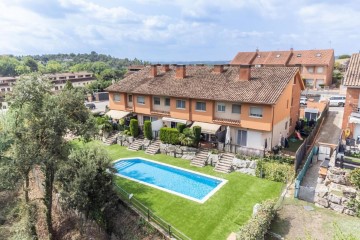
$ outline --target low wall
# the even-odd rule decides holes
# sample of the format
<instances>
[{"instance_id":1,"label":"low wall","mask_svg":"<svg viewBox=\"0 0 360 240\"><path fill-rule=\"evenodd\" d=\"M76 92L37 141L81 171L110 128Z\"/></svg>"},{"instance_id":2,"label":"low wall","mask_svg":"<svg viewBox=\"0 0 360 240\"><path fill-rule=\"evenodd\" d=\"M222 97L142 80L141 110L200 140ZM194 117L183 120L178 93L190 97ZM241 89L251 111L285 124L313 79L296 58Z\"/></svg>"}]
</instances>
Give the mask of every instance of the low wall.
<instances>
[{"instance_id":1,"label":"low wall","mask_svg":"<svg viewBox=\"0 0 360 240\"><path fill-rule=\"evenodd\" d=\"M355 211L347 206L350 200L360 196L354 187L350 186L349 179L349 171L345 170L335 167L329 167L325 180L319 180L322 182L317 184L315 191L315 197L314 201L317 206L320 206L325 208L329 208L338 212L353 216L355 215Z\"/></svg>"},{"instance_id":2,"label":"low wall","mask_svg":"<svg viewBox=\"0 0 360 240\"><path fill-rule=\"evenodd\" d=\"M191 160L193 159L198 151L198 149L196 148L186 146L174 145L161 143L160 146L160 153L168 155L173 157L186 159Z\"/></svg>"},{"instance_id":3,"label":"low wall","mask_svg":"<svg viewBox=\"0 0 360 240\"><path fill-rule=\"evenodd\" d=\"M235 171L238 172L255 176L255 172L257 164L256 160L234 158L233 161L232 166Z\"/></svg>"}]
</instances>

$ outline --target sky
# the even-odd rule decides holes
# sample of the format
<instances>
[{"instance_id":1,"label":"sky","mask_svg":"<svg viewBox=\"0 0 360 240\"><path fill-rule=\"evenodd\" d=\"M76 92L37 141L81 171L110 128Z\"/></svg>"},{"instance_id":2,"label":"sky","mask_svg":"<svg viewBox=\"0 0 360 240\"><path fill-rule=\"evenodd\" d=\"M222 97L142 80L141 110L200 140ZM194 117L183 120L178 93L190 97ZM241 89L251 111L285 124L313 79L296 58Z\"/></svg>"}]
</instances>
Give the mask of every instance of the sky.
<instances>
[{"instance_id":1,"label":"sky","mask_svg":"<svg viewBox=\"0 0 360 240\"><path fill-rule=\"evenodd\" d=\"M230 60L240 51L271 50L304 49L323 49L334 48L335 55L356 53L360 50L360 0L202 0L60 0L0 0L0 54L12 54L17 55L63 53L88 53L94 51L122 58L135 58L151 61L207 61Z\"/></svg>"}]
</instances>

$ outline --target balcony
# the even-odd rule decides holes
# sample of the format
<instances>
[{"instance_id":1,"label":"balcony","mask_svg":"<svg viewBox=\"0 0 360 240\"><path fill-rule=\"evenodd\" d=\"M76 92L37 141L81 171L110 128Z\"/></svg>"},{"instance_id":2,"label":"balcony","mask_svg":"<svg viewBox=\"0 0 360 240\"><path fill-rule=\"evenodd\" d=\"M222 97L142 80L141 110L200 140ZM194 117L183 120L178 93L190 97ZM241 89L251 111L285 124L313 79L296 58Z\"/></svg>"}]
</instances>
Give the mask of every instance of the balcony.
<instances>
[{"instance_id":1,"label":"balcony","mask_svg":"<svg viewBox=\"0 0 360 240\"><path fill-rule=\"evenodd\" d=\"M218 118L214 118L213 121L214 123L221 124L227 124L236 125L240 125L241 120L240 122L240 120L226 119Z\"/></svg>"},{"instance_id":2,"label":"balcony","mask_svg":"<svg viewBox=\"0 0 360 240\"><path fill-rule=\"evenodd\" d=\"M151 110L151 114L159 115L164 116L170 116L170 112L168 111L153 110Z\"/></svg>"}]
</instances>

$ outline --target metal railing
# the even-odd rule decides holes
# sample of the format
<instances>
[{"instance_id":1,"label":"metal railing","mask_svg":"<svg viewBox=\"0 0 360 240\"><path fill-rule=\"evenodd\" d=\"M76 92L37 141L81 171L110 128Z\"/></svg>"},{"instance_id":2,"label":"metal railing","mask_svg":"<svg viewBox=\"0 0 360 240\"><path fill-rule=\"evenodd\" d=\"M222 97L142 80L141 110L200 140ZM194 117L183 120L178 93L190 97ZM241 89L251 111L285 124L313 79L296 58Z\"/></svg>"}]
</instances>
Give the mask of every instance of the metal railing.
<instances>
[{"instance_id":1,"label":"metal railing","mask_svg":"<svg viewBox=\"0 0 360 240\"><path fill-rule=\"evenodd\" d=\"M191 238L190 238L177 229L172 226L167 222L158 216L134 197L133 194L128 193L128 192L115 183L115 188L121 199L131 207L133 207L138 212L141 217L147 221L147 222L152 223L159 227L163 232L168 237L172 239L187 240L191 240Z\"/></svg>"}]
</instances>

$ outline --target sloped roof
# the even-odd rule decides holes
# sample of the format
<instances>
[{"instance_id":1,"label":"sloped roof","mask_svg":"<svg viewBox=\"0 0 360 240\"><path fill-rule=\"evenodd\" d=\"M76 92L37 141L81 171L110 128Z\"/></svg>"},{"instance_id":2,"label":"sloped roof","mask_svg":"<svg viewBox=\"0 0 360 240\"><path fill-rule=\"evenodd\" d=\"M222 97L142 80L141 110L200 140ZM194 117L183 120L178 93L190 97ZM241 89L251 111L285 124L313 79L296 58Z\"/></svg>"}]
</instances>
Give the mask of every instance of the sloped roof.
<instances>
[{"instance_id":1,"label":"sloped roof","mask_svg":"<svg viewBox=\"0 0 360 240\"><path fill-rule=\"evenodd\" d=\"M355 53L357 54L352 54L344 79L344 82L343 82L345 86L349 86L360 87L360 53Z\"/></svg>"},{"instance_id":2,"label":"sloped roof","mask_svg":"<svg viewBox=\"0 0 360 240\"><path fill-rule=\"evenodd\" d=\"M329 65L333 61L334 51L333 49L326 49L324 50L305 50L273 51L267 51L245 52L239 52L230 63L231 65L248 64L255 65L259 64L267 66L268 65L281 65L294 66L298 64L303 65Z\"/></svg>"},{"instance_id":3,"label":"sloped roof","mask_svg":"<svg viewBox=\"0 0 360 240\"><path fill-rule=\"evenodd\" d=\"M176 78L176 67L172 66L168 72L161 71L158 66L158 74L155 78L150 75L151 67L147 67L127 77L115 84L105 89L110 92L122 92L138 94L168 96L183 98L191 98L211 100L254 103L265 104L274 104L282 93L287 85L294 77L298 71L298 67L273 67L251 68L251 78L248 82L239 80L239 66L234 66L224 67L224 72L220 73L213 72L213 68L208 66L186 66L186 77L183 79Z\"/></svg>"}]
</instances>

